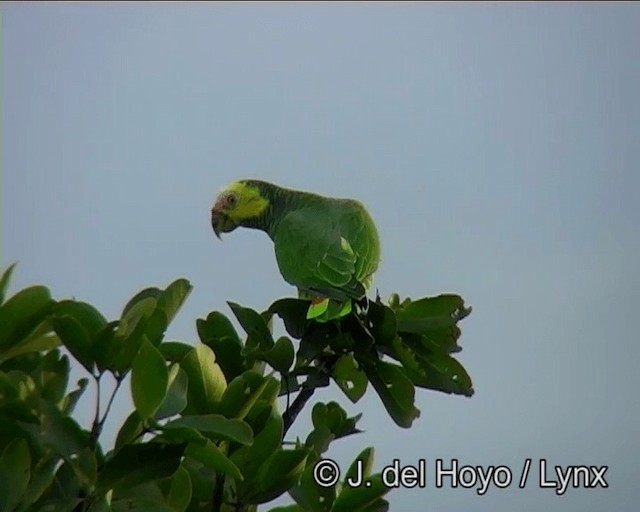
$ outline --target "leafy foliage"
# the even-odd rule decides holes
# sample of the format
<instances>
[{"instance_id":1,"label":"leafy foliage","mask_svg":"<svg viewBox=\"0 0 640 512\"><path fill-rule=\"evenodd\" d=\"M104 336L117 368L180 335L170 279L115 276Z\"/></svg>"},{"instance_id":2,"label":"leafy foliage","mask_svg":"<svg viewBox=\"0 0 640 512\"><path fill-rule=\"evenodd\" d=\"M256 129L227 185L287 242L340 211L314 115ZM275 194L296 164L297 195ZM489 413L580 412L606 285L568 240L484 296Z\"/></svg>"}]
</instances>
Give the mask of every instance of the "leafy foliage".
<instances>
[{"instance_id":1,"label":"leafy foliage","mask_svg":"<svg viewBox=\"0 0 640 512\"><path fill-rule=\"evenodd\" d=\"M289 298L277 300L263 313L229 302L230 310L246 335L240 336L230 319L218 310L197 321L198 343L192 344L164 340L164 333L192 289L188 281L179 278L164 289L148 288L136 294L125 306L120 318L109 321L90 304L74 300L54 300L45 286L28 287L5 300L13 265L0 276L0 511L62 510L94 512L121 511L252 511L288 491L295 503L274 511L387 511L386 491L379 474L372 474L374 448L364 449L346 473L344 481L324 488L314 481L314 468L335 440L358 433L359 415L349 418L338 402L316 402L312 410L313 429L304 441L285 442L288 430L317 388L334 382L350 401L357 404L371 386L397 425L408 429L420 413L414 403L416 387L469 396L473 394L471 378L452 355L460 350L458 322L471 312L457 294L402 301L394 294L386 305L379 298L354 305L353 311L339 320L322 323L306 318L308 301ZM105 452L99 442L100 434L116 393L129 374L134 409L119 429L114 447ZM92 380L98 397L105 377L116 382L108 404L97 404L94 422L87 430L73 418L73 410ZM89 375L69 390L70 355ZM360 468L369 484L356 488L346 482ZM275 317L282 319L287 335L274 339L271 326ZM295 400L281 414L278 397L297 392Z\"/></svg>"}]
</instances>

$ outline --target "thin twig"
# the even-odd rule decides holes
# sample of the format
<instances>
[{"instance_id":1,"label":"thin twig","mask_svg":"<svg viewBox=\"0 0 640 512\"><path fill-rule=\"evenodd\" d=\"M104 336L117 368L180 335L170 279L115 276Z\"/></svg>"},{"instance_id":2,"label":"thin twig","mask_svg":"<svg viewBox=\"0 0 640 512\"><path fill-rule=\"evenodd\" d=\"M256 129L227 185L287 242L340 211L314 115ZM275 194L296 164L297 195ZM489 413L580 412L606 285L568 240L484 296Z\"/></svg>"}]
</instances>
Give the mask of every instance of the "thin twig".
<instances>
[{"instance_id":1,"label":"thin twig","mask_svg":"<svg viewBox=\"0 0 640 512\"><path fill-rule=\"evenodd\" d=\"M94 419L90 436L89 441L89 446L92 450L95 446L100 433L101 428L100 413L101 380L102 373L97 375L93 375L94 379L96 383L96 405Z\"/></svg>"}]
</instances>

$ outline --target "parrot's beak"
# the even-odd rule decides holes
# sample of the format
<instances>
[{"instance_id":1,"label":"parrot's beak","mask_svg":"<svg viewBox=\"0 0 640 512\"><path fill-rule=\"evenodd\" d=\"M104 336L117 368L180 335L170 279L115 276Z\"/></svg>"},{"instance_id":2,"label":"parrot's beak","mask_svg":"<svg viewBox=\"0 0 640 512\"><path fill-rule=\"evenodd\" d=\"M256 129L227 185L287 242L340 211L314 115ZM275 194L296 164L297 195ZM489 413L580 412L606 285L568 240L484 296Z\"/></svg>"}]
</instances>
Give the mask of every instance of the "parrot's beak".
<instances>
[{"instance_id":1,"label":"parrot's beak","mask_svg":"<svg viewBox=\"0 0 640 512\"><path fill-rule=\"evenodd\" d=\"M211 224L214 232L217 237L221 240L221 233L229 232L235 229L236 225L225 213L219 210L214 207L211 212Z\"/></svg>"}]
</instances>

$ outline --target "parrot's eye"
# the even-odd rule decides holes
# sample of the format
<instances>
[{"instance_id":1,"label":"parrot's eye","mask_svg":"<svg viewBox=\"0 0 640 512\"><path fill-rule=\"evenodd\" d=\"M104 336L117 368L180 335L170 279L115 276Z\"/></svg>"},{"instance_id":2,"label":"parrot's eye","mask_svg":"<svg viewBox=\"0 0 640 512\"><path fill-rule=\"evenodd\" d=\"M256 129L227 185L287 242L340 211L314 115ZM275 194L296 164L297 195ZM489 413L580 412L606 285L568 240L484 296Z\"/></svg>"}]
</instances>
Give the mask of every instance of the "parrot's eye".
<instances>
[{"instance_id":1,"label":"parrot's eye","mask_svg":"<svg viewBox=\"0 0 640 512\"><path fill-rule=\"evenodd\" d=\"M231 194L229 194L226 198L226 202L228 206L234 206L236 202L236 198L235 195Z\"/></svg>"}]
</instances>

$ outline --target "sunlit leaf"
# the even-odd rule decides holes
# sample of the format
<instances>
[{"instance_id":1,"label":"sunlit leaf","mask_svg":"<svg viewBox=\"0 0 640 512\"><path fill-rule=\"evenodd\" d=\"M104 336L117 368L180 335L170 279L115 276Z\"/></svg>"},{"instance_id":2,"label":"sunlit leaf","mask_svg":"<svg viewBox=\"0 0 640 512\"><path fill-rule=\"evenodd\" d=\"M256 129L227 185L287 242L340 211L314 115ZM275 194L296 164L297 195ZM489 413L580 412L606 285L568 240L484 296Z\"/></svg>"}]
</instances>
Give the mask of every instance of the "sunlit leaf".
<instances>
[{"instance_id":1,"label":"sunlit leaf","mask_svg":"<svg viewBox=\"0 0 640 512\"><path fill-rule=\"evenodd\" d=\"M189 414L196 413L205 414L211 412L222 396L227 386L226 380L222 371L215 361L215 356L212 350L202 343L198 343L184 358L181 364L189 379L188 392L188 403L185 413Z\"/></svg>"}]
</instances>

